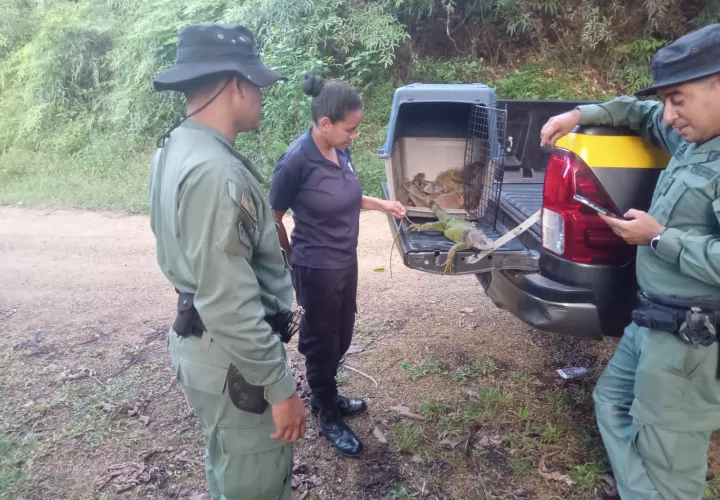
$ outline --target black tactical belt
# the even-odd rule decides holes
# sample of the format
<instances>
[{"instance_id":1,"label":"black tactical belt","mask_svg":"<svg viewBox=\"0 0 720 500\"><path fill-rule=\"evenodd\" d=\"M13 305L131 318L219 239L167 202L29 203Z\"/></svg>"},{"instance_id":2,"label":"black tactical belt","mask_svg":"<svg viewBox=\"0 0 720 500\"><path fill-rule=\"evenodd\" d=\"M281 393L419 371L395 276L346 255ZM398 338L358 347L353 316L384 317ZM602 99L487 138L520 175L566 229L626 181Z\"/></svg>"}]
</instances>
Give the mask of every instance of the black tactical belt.
<instances>
[{"instance_id":1,"label":"black tactical belt","mask_svg":"<svg viewBox=\"0 0 720 500\"><path fill-rule=\"evenodd\" d=\"M720 304L707 302L690 302L652 298L640 290L638 294L638 307L632 313L633 322L639 326L668 332L676 335L684 342L693 348L707 347L718 341L717 330L720 323ZM720 379L720 357L715 375Z\"/></svg>"},{"instance_id":2,"label":"black tactical belt","mask_svg":"<svg viewBox=\"0 0 720 500\"><path fill-rule=\"evenodd\" d=\"M191 335L202 337L203 333L206 329L198 312L194 305L194 294L188 293L182 293L176 290L178 298L177 314L172 326L173 330L181 337L186 338ZM300 307L294 311L282 311L272 316L265 317L265 320L276 334L279 335L283 343L288 343L291 339L299 330L304 314L304 308Z\"/></svg>"}]
</instances>

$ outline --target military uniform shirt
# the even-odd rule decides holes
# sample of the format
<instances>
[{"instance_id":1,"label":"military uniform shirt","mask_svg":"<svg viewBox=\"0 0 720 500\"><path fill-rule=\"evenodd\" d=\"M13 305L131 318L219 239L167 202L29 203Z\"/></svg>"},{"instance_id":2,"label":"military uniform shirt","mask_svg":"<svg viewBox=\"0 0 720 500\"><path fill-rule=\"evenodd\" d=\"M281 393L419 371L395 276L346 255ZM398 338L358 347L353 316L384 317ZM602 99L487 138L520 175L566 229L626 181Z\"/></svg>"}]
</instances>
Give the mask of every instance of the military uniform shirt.
<instances>
[{"instance_id":1,"label":"military uniform shirt","mask_svg":"<svg viewBox=\"0 0 720 500\"><path fill-rule=\"evenodd\" d=\"M688 143L669 125L663 122L664 105L658 101L643 101L630 97L619 97L607 103L579 106L581 125L592 124L614 126L626 126L640 133L645 140L669 152L673 157L660 177L654 191L649 212L659 223L667 228L659 240L656 251L649 246L638 246L636 267L638 284L643 291L653 297L686 300L720 300L720 137L716 137L702 144Z\"/></svg>"},{"instance_id":2,"label":"military uniform shirt","mask_svg":"<svg viewBox=\"0 0 720 500\"><path fill-rule=\"evenodd\" d=\"M262 187L263 179L251 163L234 150L233 146L218 130L189 119L176 130L153 158L149 180L151 228L157 239L157 260L162 271L179 292L195 293L195 306L213 341L219 343L240 372L250 384L265 387L265 398L271 405L286 400L295 390L295 382L285 360L285 352L278 335L274 334L264 318L292 306L292 291L290 274L280 247L276 224Z\"/></svg>"}]
</instances>

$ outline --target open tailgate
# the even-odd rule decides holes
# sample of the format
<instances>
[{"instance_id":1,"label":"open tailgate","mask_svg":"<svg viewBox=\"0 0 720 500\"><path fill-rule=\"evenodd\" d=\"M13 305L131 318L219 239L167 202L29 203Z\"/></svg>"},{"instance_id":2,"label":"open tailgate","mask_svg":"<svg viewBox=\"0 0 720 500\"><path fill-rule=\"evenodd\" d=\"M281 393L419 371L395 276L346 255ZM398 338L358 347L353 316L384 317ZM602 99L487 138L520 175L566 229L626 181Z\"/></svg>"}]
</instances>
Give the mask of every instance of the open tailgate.
<instances>
[{"instance_id":1,"label":"open tailgate","mask_svg":"<svg viewBox=\"0 0 720 500\"><path fill-rule=\"evenodd\" d=\"M427 272L442 274L449 250L454 244L438 231L410 231L408 220L398 220L389 215L390 226L397 249L402 255L405 266ZM484 258L477 260L479 252L468 250L457 252L454 267L450 274L474 274L496 270L508 269L524 271L534 271L538 270L539 253L526 247L518 238L514 238ZM495 229L481 221L477 224L493 242L509 232L498 220ZM389 199L389 191L386 182L382 182L383 198ZM411 220L415 223L429 222L436 219L424 219L414 216Z\"/></svg>"}]
</instances>

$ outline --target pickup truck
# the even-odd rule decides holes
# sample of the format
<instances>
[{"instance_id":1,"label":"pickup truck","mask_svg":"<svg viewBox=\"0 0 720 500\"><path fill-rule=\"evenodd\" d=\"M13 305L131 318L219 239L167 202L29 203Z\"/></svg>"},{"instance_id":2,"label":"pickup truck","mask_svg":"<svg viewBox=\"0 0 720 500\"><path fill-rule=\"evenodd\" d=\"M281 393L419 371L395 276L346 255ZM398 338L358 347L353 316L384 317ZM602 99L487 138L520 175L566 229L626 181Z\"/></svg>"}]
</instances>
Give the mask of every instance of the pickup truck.
<instances>
[{"instance_id":1,"label":"pickup truck","mask_svg":"<svg viewBox=\"0 0 720 500\"><path fill-rule=\"evenodd\" d=\"M579 194L619 214L631 208L647 210L659 175L669 159L666 153L645 142L639 135L625 128L601 127L579 127L552 148L540 149L540 130L549 118L588 102L562 101L496 100L493 89L481 84L411 84L396 90L385 144L377 153L386 163L387 178L382 186L385 199L398 199L397 184L405 168L398 156L410 147L403 144L404 138L467 141L469 108L480 105L493 107L503 114L504 120L496 120L490 136L500 143L504 167L497 183L499 188L498 205L489 217L476 222L493 241L511 230L541 209L541 221L479 261L474 251L457 252L453 274L474 274L488 297L499 307L508 311L527 324L538 329L569 336L598 340L606 336L619 337L629 322L636 298L635 249L616 236L594 211L574 200L573 195ZM451 243L438 231L409 231L408 222L388 216L392 235L407 267L421 271L441 274ZM422 223L433 219L433 214L410 214L411 222ZM418 158L432 154L433 149L413 155Z\"/></svg>"}]
</instances>

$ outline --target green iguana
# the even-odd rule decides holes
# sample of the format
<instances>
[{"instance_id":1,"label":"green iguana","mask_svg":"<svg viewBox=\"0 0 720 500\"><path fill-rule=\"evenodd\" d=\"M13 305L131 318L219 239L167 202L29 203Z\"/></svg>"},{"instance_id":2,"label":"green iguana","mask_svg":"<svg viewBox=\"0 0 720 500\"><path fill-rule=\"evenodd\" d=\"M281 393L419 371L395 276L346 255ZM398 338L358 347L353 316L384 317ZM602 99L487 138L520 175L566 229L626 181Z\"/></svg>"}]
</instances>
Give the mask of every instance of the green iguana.
<instances>
[{"instance_id":1,"label":"green iguana","mask_svg":"<svg viewBox=\"0 0 720 500\"><path fill-rule=\"evenodd\" d=\"M450 215L431 199L428 203L429 207L438 219L438 221L424 224L410 224L410 230L418 231L429 230L436 230L442 232L446 238L455 243L451 248L448 253L443 275L452 270L456 253L466 249L474 249L480 251L484 251L492 249L493 244L487 237L481 229L477 227L474 223L456 218Z\"/></svg>"}]
</instances>

